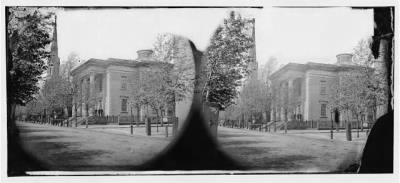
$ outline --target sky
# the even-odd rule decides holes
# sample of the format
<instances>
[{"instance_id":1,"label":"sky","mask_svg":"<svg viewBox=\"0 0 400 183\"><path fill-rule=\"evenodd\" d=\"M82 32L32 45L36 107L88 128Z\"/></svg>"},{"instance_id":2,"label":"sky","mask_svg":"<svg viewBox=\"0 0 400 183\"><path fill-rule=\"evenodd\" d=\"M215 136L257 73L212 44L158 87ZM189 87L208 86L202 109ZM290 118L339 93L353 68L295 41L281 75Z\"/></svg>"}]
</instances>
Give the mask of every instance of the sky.
<instances>
[{"instance_id":1,"label":"sky","mask_svg":"<svg viewBox=\"0 0 400 183\"><path fill-rule=\"evenodd\" d=\"M137 56L136 51L142 49L151 49L158 33L173 33L191 39L199 50L205 50L213 33L218 25L227 17L230 10L239 11L243 16L256 19L256 33L257 61L261 64L265 63L271 57L276 57L280 66L289 62L302 63L310 62L331 63L336 62L336 55L342 53L351 53L359 40L367 38L373 34L373 10L352 10L348 8L264 8L259 9L146 9L76 10L61 10L57 12L57 20L59 55L62 61L66 60L71 51L77 53L82 60L86 60L90 58L98 58L102 59L113 58L135 59Z\"/></svg>"}]
</instances>

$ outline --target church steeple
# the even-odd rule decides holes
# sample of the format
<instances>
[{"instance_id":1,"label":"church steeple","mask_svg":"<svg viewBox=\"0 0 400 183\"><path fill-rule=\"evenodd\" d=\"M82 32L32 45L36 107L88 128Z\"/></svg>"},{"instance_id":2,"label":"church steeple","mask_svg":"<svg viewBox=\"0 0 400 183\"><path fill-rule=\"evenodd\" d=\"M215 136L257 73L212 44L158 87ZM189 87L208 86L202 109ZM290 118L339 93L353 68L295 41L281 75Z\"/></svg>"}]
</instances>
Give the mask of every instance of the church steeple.
<instances>
[{"instance_id":1,"label":"church steeple","mask_svg":"<svg viewBox=\"0 0 400 183\"><path fill-rule=\"evenodd\" d=\"M60 60L58 56L58 49L57 30L57 18L55 14L55 22L54 26L53 35L52 39L53 39L51 47L50 57L48 63L48 74L47 72L48 78L50 78L55 75L59 75Z\"/></svg>"},{"instance_id":2,"label":"church steeple","mask_svg":"<svg viewBox=\"0 0 400 183\"><path fill-rule=\"evenodd\" d=\"M253 25L252 26L252 33L253 45L251 49L250 47L250 55L253 59L254 60L250 63L249 64L249 69L251 73L250 74L250 78L256 77L257 80L258 72L258 63L256 59L256 47L255 30L255 19L254 19L251 21Z\"/></svg>"}]
</instances>

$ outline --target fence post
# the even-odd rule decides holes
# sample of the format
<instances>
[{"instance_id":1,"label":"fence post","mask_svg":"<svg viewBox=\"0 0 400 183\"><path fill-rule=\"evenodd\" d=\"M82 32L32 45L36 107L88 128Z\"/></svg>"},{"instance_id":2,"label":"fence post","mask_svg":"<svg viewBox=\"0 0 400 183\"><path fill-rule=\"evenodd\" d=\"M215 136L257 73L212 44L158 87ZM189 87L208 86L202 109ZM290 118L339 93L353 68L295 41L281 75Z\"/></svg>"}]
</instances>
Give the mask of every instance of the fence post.
<instances>
[{"instance_id":1,"label":"fence post","mask_svg":"<svg viewBox=\"0 0 400 183\"><path fill-rule=\"evenodd\" d=\"M168 137L168 124L166 124L165 127L166 137Z\"/></svg>"},{"instance_id":2,"label":"fence post","mask_svg":"<svg viewBox=\"0 0 400 183\"><path fill-rule=\"evenodd\" d=\"M156 132L159 132L159 128L158 130L159 126L158 124L159 124L158 119L157 118L156 125Z\"/></svg>"},{"instance_id":3,"label":"fence post","mask_svg":"<svg viewBox=\"0 0 400 183\"><path fill-rule=\"evenodd\" d=\"M179 122L179 118L178 117L174 117L173 125L172 130L172 135L175 136L176 136Z\"/></svg>"},{"instance_id":4,"label":"fence post","mask_svg":"<svg viewBox=\"0 0 400 183\"><path fill-rule=\"evenodd\" d=\"M274 132L276 132L276 122L274 122Z\"/></svg>"},{"instance_id":5,"label":"fence post","mask_svg":"<svg viewBox=\"0 0 400 183\"><path fill-rule=\"evenodd\" d=\"M151 136L151 119L148 117L146 117L145 120L146 126L145 124L146 128L146 134L147 136Z\"/></svg>"},{"instance_id":6,"label":"fence post","mask_svg":"<svg viewBox=\"0 0 400 183\"><path fill-rule=\"evenodd\" d=\"M351 132L352 134L351 129L351 122L349 122L351 121L347 122L346 127L346 137L348 141L352 141L352 136Z\"/></svg>"},{"instance_id":7,"label":"fence post","mask_svg":"<svg viewBox=\"0 0 400 183\"><path fill-rule=\"evenodd\" d=\"M339 132L339 129L340 121L336 123L336 131Z\"/></svg>"},{"instance_id":8,"label":"fence post","mask_svg":"<svg viewBox=\"0 0 400 183\"><path fill-rule=\"evenodd\" d=\"M331 136L330 136L332 140L333 138L333 120L331 118L331 125L330 132Z\"/></svg>"},{"instance_id":9,"label":"fence post","mask_svg":"<svg viewBox=\"0 0 400 183\"><path fill-rule=\"evenodd\" d=\"M88 116L86 119L86 128L88 128Z\"/></svg>"},{"instance_id":10,"label":"fence post","mask_svg":"<svg viewBox=\"0 0 400 183\"><path fill-rule=\"evenodd\" d=\"M285 134L287 134L287 122L286 120L284 124L285 124L284 128L285 126Z\"/></svg>"}]
</instances>

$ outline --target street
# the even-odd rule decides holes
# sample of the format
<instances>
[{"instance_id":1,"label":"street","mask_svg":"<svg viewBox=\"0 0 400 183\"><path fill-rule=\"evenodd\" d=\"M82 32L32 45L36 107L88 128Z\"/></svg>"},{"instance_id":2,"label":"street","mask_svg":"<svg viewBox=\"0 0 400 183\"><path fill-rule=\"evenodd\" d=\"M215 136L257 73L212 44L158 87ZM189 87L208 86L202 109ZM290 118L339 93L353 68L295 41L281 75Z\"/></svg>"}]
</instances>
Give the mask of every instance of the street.
<instances>
[{"instance_id":1,"label":"street","mask_svg":"<svg viewBox=\"0 0 400 183\"><path fill-rule=\"evenodd\" d=\"M128 135L129 128L118 128L119 130L103 128L87 128L70 128L18 122L21 133L24 149L37 158L52 170L79 171L96 170L100 171L113 170L129 170L157 156L169 143L172 139L159 136L148 137L140 134ZM219 127L218 138L222 149L243 165L252 170L263 170L309 172L323 172L342 171L357 161L361 154L365 141L356 141L350 142L309 137L290 134L264 133L260 132Z\"/></svg>"},{"instance_id":2,"label":"street","mask_svg":"<svg viewBox=\"0 0 400 183\"><path fill-rule=\"evenodd\" d=\"M127 168L133 168L153 158L167 146L169 141L167 138L147 137L137 135L132 136L121 134L97 132L93 130L70 128L18 122L17 124L20 130L24 149L37 158L52 170L72 170L77 171L96 170L100 171L121 170L127 170Z\"/></svg>"},{"instance_id":3,"label":"street","mask_svg":"<svg viewBox=\"0 0 400 183\"><path fill-rule=\"evenodd\" d=\"M223 150L224 150L244 165L254 170L274 170L283 171L306 172L328 172L337 171L341 172L347 168L352 164L356 163L360 157L365 141L354 141L350 142L337 140L326 139L312 136L296 134L269 133L239 129L219 127L218 132L218 138Z\"/></svg>"}]
</instances>

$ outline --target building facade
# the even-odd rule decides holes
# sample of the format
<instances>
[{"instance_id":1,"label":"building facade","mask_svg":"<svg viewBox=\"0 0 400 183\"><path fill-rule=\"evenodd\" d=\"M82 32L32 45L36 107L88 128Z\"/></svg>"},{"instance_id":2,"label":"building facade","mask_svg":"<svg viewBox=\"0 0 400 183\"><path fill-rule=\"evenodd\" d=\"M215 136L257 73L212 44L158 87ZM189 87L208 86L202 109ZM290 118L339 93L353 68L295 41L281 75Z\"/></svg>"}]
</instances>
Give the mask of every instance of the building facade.
<instances>
[{"instance_id":1,"label":"building facade","mask_svg":"<svg viewBox=\"0 0 400 183\"><path fill-rule=\"evenodd\" d=\"M338 120L343 121L345 116L340 114L338 110L334 110L329 107L330 87L342 72L348 72L357 67L352 64L352 54L339 54L337 57L337 64L332 64L310 63L305 64L289 63L272 74L270 78L273 88L272 95L274 99L272 103L272 107L270 116L272 121L294 121L299 120L303 121L308 120L308 121L313 120L325 121ZM371 114L365 114L369 120L371 118Z\"/></svg>"},{"instance_id":2,"label":"building facade","mask_svg":"<svg viewBox=\"0 0 400 183\"><path fill-rule=\"evenodd\" d=\"M150 107L142 106L139 111L131 105L129 100L134 88L140 79L144 72L151 72L152 69L171 64L155 61L152 56L154 51L150 50L137 50L138 58L133 60L110 58L106 60L96 59L90 59L72 70L71 74L76 85L76 91L73 100L73 116L75 116L75 110L77 116L81 117L100 116L109 116L114 115L121 116L140 115L142 120L145 115L155 115L153 110L150 109ZM174 107L168 107L168 111L163 111L168 115L176 114L178 117L182 117L186 111L172 111ZM177 109L187 109L183 107L178 106ZM191 105L186 102L185 105ZM175 105L182 105L180 103Z\"/></svg>"}]
</instances>

